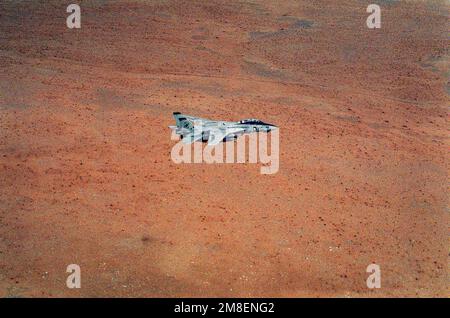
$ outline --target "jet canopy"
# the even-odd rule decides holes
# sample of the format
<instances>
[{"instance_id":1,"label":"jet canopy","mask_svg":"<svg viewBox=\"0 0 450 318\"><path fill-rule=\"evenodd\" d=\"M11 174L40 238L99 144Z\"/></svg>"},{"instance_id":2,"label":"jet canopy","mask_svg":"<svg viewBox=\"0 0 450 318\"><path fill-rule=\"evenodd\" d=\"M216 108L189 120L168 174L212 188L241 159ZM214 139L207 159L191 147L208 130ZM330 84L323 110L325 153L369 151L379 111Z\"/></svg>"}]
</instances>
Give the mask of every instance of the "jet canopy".
<instances>
[{"instance_id":1,"label":"jet canopy","mask_svg":"<svg viewBox=\"0 0 450 318\"><path fill-rule=\"evenodd\" d=\"M263 122L257 119L245 119L238 122L241 124L264 124Z\"/></svg>"}]
</instances>

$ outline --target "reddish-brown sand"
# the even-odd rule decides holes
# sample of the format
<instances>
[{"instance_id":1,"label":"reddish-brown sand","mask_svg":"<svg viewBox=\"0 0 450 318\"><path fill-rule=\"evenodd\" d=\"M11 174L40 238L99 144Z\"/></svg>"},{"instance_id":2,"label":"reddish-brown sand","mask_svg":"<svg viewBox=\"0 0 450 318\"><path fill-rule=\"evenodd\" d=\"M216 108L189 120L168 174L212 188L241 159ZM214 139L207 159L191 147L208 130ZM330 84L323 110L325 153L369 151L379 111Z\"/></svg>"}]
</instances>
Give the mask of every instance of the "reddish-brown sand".
<instances>
[{"instance_id":1,"label":"reddish-brown sand","mask_svg":"<svg viewBox=\"0 0 450 318\"><path fill-rule=\"evenodd\" d=\"M378 1L382 9L382 29L370 31L366 26L368 1L354 0L330 1L98 1L81 1L82 29L66 28L66 4L61 1L1 1L0 10L0 295L4 297L203 296L361 297L400 296L448 296L448 92L448 1ZM274 175L261 175L259 164L173 164L170 154L173 144L168 126L173 124L173 110L211 119L236 120L255 117L280 126L280 170ZM366 267L373 262L381 266L381 289L366 288ZM66 288L66 266L73 263L81 266L81 289Z\"/></svg>"}]
</instances>

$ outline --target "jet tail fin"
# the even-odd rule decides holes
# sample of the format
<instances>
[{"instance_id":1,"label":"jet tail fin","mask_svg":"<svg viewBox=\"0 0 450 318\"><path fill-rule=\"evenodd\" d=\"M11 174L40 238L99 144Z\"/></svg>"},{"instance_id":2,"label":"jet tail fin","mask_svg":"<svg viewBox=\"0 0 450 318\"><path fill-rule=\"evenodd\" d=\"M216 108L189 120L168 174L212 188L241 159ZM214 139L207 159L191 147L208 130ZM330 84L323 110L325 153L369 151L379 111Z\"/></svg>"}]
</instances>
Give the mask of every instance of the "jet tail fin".
<instances>
[{"instance_id":1,"label":"jet tail fin","mask_svg":"<svg viewBox=\"0 0 450 318\"><path fill-rule=\"evenodd\" d=\"M174 116L176 122L176 126L179 127L181 127L181 120L183 116L180 112L173 112L173 116Z\"/></svg>"}]
</instances>

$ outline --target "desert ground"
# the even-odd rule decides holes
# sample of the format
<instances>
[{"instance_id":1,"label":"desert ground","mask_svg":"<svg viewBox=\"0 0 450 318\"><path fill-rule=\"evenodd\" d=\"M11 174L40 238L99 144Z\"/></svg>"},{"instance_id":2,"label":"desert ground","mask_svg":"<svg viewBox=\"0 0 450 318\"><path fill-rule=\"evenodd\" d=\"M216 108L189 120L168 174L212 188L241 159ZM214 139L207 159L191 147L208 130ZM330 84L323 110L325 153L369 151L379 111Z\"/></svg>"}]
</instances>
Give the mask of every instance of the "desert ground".
<instances>
[{"instance_id":1,"label":"desert ground","mask_svg":"<svg viewBox=\"0 0 450 318\"><path fill-rule=\"evenodd\" d=\"M449 253L448 138L449 73L448 32L449 3L445 1L371 1L381 6L381 29L367 29L367 0L324 1L289 0L191 1L81 1L81 29L69 29L66 24L68 1L4 1L0 2L0 297L416 297L448 296ZM207 118L236 121L245 118L257 118L279 126L280 139L279 170L276 174L260 174L260 164L174 164L170 154L174 144L168 126L174 124L173 111ZM373 262L381 267L381 289L368 289L366 267ZM81 269L81 288L69 289L66 285L68 264L78 264Z\"/></svg>"}]
</instances>

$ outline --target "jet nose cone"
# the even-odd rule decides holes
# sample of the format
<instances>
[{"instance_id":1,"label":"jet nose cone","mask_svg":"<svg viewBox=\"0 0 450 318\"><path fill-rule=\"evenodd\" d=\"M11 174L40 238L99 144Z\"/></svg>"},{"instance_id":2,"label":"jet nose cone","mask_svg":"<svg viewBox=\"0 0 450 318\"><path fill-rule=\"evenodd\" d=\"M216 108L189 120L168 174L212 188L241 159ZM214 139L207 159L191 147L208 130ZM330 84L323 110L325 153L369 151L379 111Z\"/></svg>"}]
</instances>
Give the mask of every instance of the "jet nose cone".
<instances>
[{"instance_id":1,"label":"jet nose cone","mask_svg":"<svg viewBox=\"0 0 450 318\"><path fill-rule=\"evenodd\" d=\"M263 127L259 128L263 131L269 132L273 130L278 129L278 127L274 125L266 123Z\"/></svg>"}]
</instances>

